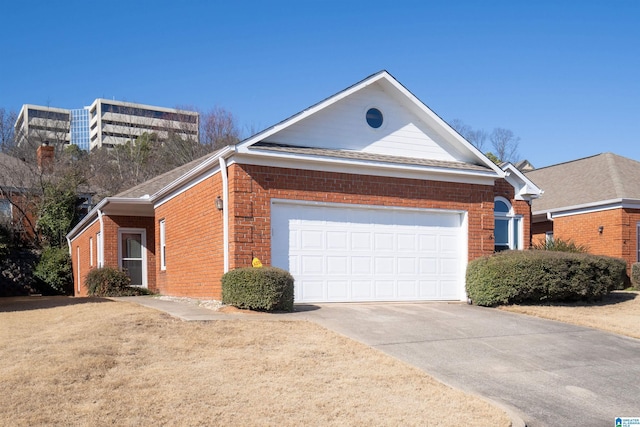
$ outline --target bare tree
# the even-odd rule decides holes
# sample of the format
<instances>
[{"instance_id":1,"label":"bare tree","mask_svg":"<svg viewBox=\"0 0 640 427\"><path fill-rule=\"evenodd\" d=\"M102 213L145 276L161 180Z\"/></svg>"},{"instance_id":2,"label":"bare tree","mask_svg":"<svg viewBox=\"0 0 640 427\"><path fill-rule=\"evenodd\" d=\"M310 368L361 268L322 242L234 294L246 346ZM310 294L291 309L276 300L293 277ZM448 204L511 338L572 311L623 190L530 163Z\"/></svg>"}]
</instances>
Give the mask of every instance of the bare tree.
<instances>
[{"instance_id":1,"label":"bare tree","mask_svg":"<svg viewBox=\"0 0 640 427\"><path fill-rule=\"evenodd\" d=\"M14 124L18 115L13 111L7 111L3 108L0 108L0 152L6 152L12 148L15 144L14 135Z\"/></svg>"},{"instance_id":2,"label":"bare tree","mask_svg":"<svg viewBox=\"0 0 640 427\"><path fill-rule=\"evenodd\" d=\"M501 162L509 162L514 163L519 160L519 155L518 150L520 138L514 135L514 134L511 130L502 128L495 128L491 133L489 138L495 151L494 154Z\"/></svg>"},{"instance_id":3,"label":"bare tree","mask_svg":"<svg viewBox=\"0 0 640 427\"><path fill-rule=\"evenodd\" d=\"M455 119L450 122L450 126L454 128L459 134L481 151L483 151L486 142L488 138L487 132L482 129L475 130L470 126L466 124L460 119Z\"/></svg>"},{"instance_id":4,"label":"bare tree","mask_svg":"<svg viewBox=\"0 0 640 427\"><path fill-rule=\"evenodd\" d=\"M219 107L215 107L207 113L201 114L200 129L200 143L210 147L208 151L213 151L228 145L236 144L239 140L239 131L234 118L232 114L224 109Z\"/></svg>"}]
</instances>

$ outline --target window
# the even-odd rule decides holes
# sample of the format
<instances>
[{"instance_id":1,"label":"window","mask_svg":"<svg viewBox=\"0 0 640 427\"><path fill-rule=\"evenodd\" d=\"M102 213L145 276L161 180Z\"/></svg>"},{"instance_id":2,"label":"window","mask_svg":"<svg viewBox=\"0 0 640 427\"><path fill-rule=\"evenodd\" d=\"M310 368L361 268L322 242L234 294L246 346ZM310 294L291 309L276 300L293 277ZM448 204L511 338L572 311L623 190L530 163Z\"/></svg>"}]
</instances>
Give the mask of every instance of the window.
<instances>
[{"instance_id":1,"label":"window","mask_svg":"<svg viewBox=\"0 0 640 427\"><path fill-rule=\"evenodd\" d=\"M636 238L637 244L637 261L640 262L640 222L638 222L637 225L637 234Z\"/></svg>"},{"instance_id":2,"label":"window","mask_svg":"<svg viewBox=\"0 0 640 427\"><path fill-rule=\"evenodd\" d=\"M380 110L376 108L371 108L367 111L366 116L366 120L368 125L373 128L376 129L381 127L383 123L383 116Z\"/></svg>"},{"instance_id":3,"label":"window","mask_svg":"<svg viewBox=\"0 0 640 427\"><path fill-rule=\"evenodd\" d=\"M2 223L6 223L11 221L12 217L12 207L10 201L7 199L0 199L0 222Z\"/></svg>"},{"instance_id":4,"label":"window","mask_svg":"<svg viewBox=\"0 0 640 427\"><path fill-rule=\"evenodd\" d=\"M165 224L165 220L161 220L159 223L160 245L160 270L166 270L166 243Z\"/></svg>"},{"instance_id":5,"label":"window","mask_svg":"<svg viewBox=\"0 0 640 427\"><path fill-rule=\"evenodd\" d=\"M507 199L499 197L494 200L494 226L495 248L495 252L512 249L523 249L522 238L522 216L514 214L511 205Z\"/></svg>"},{"instance_id":6,"label":"window","mask_svg":"<svg viewBox=\"0 0 640 427\"><path fill-rule=\"evenodd\" d=\"M91 236L89 239L90 261L90 266L93 266L94 264L94 258L93 243L93 239Z\"/></svg>"},{"instance_id":7,"label":"window","mask_svg":"<svg viewBox=\"0 0 640 427\"><path fill-rule=\"evenodd\" d=\"M104 262L103 255L103 246L102 237L100 232L99 231L96 235L97 256L97 265L98 267L102 267Z\"/></svg>"},{"instance_id":8,"label":"window","mask_svg":"<svg viewBox=\"0 0 640 427\"><path fill-rule=\"evenodd\" d=\"M146 239L146 229L136 229L122 228L118 230L118 256L119 266L129 277L133 286L147 287L146 266L146 251L145 247Z\"/></svg>"}]
</instances>

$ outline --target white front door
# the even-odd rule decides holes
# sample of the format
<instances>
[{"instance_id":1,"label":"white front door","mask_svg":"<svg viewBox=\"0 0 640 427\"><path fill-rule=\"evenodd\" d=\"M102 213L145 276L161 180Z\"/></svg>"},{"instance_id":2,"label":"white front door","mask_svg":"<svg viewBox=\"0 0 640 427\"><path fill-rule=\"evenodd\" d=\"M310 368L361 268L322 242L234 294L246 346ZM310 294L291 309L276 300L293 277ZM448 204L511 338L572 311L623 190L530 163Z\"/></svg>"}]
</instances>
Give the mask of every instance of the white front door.
<instances>
[{"instance_id":1,"label":"white front door","mask_svg":"<svg viewBox=\"0 0 640 427\"><path fill-rule=\"evenodd\" d=\"M438 300L465 300L464 273L466 266L466 239L463 213L459 212L394 208L390 207L360 207L352 205L320 205L273 200L271 210L272 232L272 265L288 270L295 278L295 302L399 301Z\"/></svg>"},{"instance_id":2,"label":"white front door","mask_svg":"<svg viewBox=\"0 0 640 427\"><path fill-rule=\"evenodd\" d=\"M146 256L146 229L137 229L123 228L118 230L118 243L119 267L130 277L132 286L138 286L147 287Z\"/></svg>"}]
</instances>

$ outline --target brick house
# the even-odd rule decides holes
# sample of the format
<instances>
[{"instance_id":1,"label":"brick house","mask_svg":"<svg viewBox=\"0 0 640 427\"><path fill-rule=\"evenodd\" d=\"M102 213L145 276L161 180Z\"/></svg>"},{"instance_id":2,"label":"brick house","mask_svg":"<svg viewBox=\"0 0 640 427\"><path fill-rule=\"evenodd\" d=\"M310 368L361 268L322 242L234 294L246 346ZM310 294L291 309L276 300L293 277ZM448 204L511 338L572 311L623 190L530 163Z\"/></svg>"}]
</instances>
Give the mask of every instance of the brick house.
<instances>
[{"instance_id":1,"label":"brick house","mask_svg":"<svg viewBox=\"0 0 640 427\"><path fill-rule=\"evenodd\" d=\"M532 233L534 242L544 242L545 239L556 238L571 240L576 243L588 247L590 253L626 259L629 273L632 264L640 260L640 162L611 153L603 153L597 155L538 169L525 173L527 177L534 181L544 189L544 197L534 200L532 206Z\"/></svg>"},{"instance_id":2,"label":"brick house","mask_svg":"<svg viewBox=\"0 0 640 427\"><path fill-rule=\"evenodd\" d=\"M295 302L439 300L465 300L464 278L467 261L506 248L524 249L530 246L530 200L540 195L540 190L511 164L500 169L450 127L388 73L384 70L233 146L229 146L101 202L68 235L73 262L76 296L86 295L83 278L90 269L104 264L126 269L134 283L166 295L221 298L220 278L226 270L250 266L253 258L290 271L295 279Z\"/></svg>"}]
</instances>

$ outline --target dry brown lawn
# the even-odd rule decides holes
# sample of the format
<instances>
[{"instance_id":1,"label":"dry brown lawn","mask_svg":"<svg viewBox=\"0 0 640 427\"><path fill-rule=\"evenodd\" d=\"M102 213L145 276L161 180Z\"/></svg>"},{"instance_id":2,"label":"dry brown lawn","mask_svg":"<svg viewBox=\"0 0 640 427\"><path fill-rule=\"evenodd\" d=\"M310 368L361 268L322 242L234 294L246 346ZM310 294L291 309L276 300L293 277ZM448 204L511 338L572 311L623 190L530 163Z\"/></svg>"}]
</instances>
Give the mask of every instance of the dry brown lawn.
<instances>
[{"instance_id":1,"label":"dry brown lawn","mask_svg":"<svg viewBox=\"0 0 640 427\"><path fill-rule=\"evenodd\" d=\"M603 330L636 338L640 338L640 292L635 291L618 291L612 293L601 302L589 304L584 303L568 304L559 304L539 306L517 305L499 307L503 310L535 316Z\"/></svg>"},{"instance_id":2,"label":"dry brown lawn","mask_svg":"<svg viewBox=\"0 0 640 427\"><path fill-rule=\"evenodd\" d=\"M442 385L421 371L372 349L308 322L273 320L184 322L158 312L129 303L92 299L44 298L0 299L0 394L3 398L0 407L0 425L22 426L43 425L123 426L142 425L193 426L226 425L421 425L509 426L510 421L504 412L480 399Z\"/></svg>"}]
</instances>

